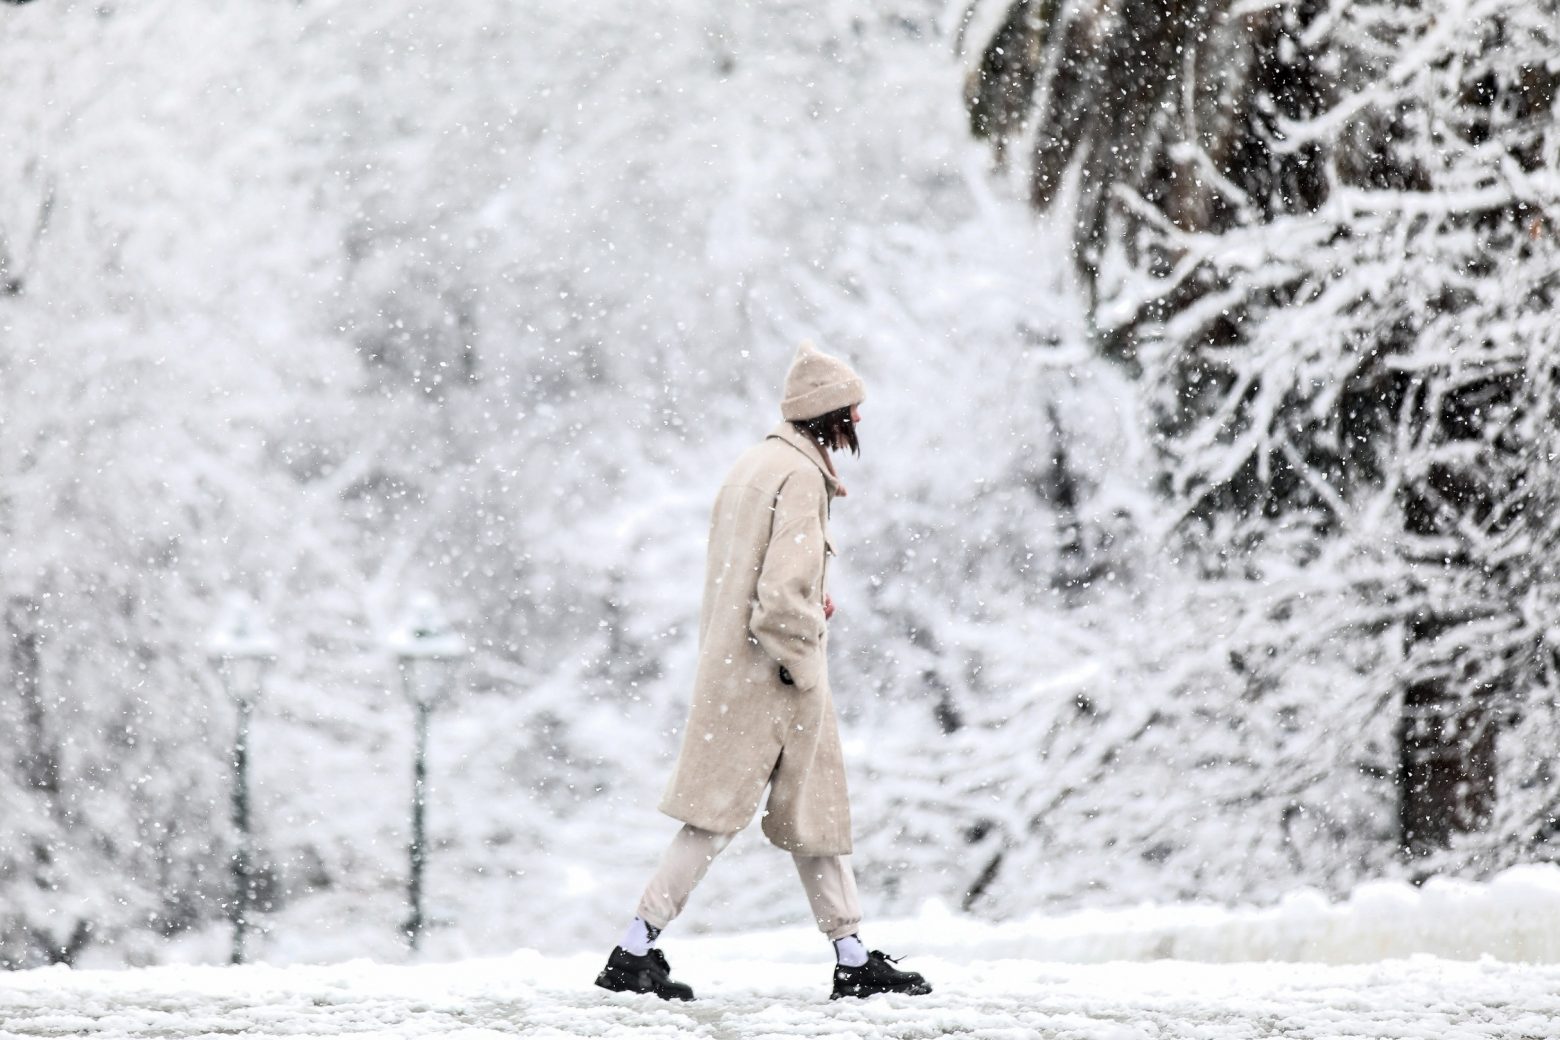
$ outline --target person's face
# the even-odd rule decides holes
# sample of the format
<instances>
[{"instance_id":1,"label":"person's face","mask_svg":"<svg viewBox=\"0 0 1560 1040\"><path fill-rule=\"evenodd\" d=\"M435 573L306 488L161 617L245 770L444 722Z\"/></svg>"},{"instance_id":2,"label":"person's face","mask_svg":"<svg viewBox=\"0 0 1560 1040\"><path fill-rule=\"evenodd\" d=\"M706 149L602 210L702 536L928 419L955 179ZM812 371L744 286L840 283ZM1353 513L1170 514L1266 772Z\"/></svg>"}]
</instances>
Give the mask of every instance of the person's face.
<instances>
[{"instance_id":1,"label":"person's face","mask_svg":"<svg viewBox=\"0 0 1560 1040\"><path fill-rule=\"evenodd\" d=\"M849 415L851 426L853 427L859 426L861 419L859 404L852 404ZM836 450L843 450L847 443L843 435L839 439L841 442L835 445Z\"/></svg>"}]
</instances>

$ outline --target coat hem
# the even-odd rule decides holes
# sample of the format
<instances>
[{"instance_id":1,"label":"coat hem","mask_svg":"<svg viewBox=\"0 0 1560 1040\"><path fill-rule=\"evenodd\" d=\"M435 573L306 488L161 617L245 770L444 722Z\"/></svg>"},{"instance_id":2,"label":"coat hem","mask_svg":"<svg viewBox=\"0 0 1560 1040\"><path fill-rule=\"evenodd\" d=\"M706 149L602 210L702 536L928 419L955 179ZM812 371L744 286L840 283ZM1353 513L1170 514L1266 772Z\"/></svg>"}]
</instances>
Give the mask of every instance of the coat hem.
<instances>
[{"instance_id":1,"label":"coat hem","mask_svg":"<svg viewBox=\"0 0 1560 1040\"><path fill-rule=\"evenodd\" d=\"M842 843L785 843L764 832L764 839L775 847L792 854L806 856L844 856L853 854L853 840ZM730 829L711 825L710 818L699 818L697 814L681 812L661 804L657 810L662 814L681 823L716 834L733 835L745 830L752 820L738 827Z\"/></svg>"},{"instance_id":2,"label":"coat hem","mask_svg":"<svg viewBox=\"0 0 1560 1040\"><path fill-rule=\"evenodd\" d=\"M716 834L735 834L746 828L747 823L731 828L716 826L711 826L711 818L700 818L695 813L679 812L663 804L657 807L659 812L672 819L690 826Z\"/></svg>"}]
</instances>

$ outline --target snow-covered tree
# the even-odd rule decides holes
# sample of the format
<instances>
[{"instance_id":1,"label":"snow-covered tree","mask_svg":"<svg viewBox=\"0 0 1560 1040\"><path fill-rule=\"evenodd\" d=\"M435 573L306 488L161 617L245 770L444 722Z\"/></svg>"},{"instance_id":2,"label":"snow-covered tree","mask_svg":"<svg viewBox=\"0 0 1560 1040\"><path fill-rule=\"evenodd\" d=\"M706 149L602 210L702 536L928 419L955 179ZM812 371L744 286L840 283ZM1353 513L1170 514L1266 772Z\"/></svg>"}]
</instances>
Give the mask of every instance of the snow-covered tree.
<instances>
[{"instance_id":1,"label":"snow-covered tree","mask_svg":"<svg viewBox=\"0 0 1560 1040\"><path fill-rule=\"evenodd\" d=\"M1472 844L1494 860L1525 856L1549 834L1554 791L1547 748L1553 665L1545 640L1553 472L1554 296L1557 286L1557 7L1552 3L1351 3L1191 4L1178 15L1152 3L1014 4L984 51L968 92L976 131L1005 142L1032 142L1034 201L1045 207L1066 196L1077 210L1079 258L1093 284L1098 345L1140 370L1152 397L1177 550L1206 575L1257 583L1229 661L1276 717L1333 734L1336 750L1317 765L1356 772L1364 789L1396 777L1400 841L1421 852L1496 819L1498 825ZM1309 689L1303 676L1318 661L1355 659L1343 682ZM1385 747L1370 719L1401 711L1403 719ZM1371 834L1374 812L1340 828ZM1521 730L1497 750L1494 732L1512 724Z\"/></svg>"}]
</instances>

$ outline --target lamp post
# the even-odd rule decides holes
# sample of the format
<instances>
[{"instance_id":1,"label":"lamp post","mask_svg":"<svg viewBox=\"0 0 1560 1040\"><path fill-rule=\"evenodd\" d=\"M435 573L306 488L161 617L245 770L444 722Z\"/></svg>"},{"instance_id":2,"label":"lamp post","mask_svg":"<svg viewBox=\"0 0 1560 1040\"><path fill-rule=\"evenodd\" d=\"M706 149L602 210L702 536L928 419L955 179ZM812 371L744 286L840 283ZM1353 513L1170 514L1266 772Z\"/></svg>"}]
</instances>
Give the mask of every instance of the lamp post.
<instances>
[{"instance_id":1,"label":"lamp post","mask_svg":"<svg viewBox=\"0 0 1560 1040\"><path fill-rule=\"evenodd\" d=\"M466 653L465 643L449 622L437 600L425 593L412 598L400 623L387 637L387 645L398 660L403 694L414 709L415 746L411 841L409 847L409 892L410 916L403 927L412 951L417 950L425 923L422 905L423 876L426 858L425 822L426 760L429 719L433 710L451 695L456 664Z\"/></svg>"},{"instance_id":2,"label":"lamp post","mask_svg":"<svg viewBox=\"0 0 1560 1040\"><path fill-rule=\"evenodd\" d=\"M233 749L232 820L239 840L232 864L234 893L230 912L233 928L231 964L243 964L250 909L254 898L253 850L249 816L248 757L249 727L253 707L262 694L266 674L275 658L275 643L255 603L239 593L227 598L207 639L206 651L228 697L236 704L237 724Z\"/></svg>"}]
</instances>

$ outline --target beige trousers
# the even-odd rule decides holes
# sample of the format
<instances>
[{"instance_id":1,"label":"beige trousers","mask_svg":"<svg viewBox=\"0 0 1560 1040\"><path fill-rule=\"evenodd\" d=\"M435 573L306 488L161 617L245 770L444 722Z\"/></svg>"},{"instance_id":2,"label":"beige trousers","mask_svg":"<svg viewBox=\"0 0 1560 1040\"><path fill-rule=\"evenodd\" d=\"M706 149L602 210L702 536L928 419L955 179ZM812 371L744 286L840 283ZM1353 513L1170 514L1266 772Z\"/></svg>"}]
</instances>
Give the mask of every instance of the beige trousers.
<instances>
[{"instance_id":1,"label":"beige trousers","mask_svg":"<svg viewBox=\"0 0 1560 1040\"><path fill-rule=\"evenodd\" d=\"M673 839L643 894L637 912L639 917L657 929L664 929L684 908L691 893L704 876L711 862L734 838L736 834L719 834L685 824ZM818 927L832 940L855 934L861 921L861 911L854 875L848 856L812 856L792 855Z\"/></svg>"}]
</instances>

